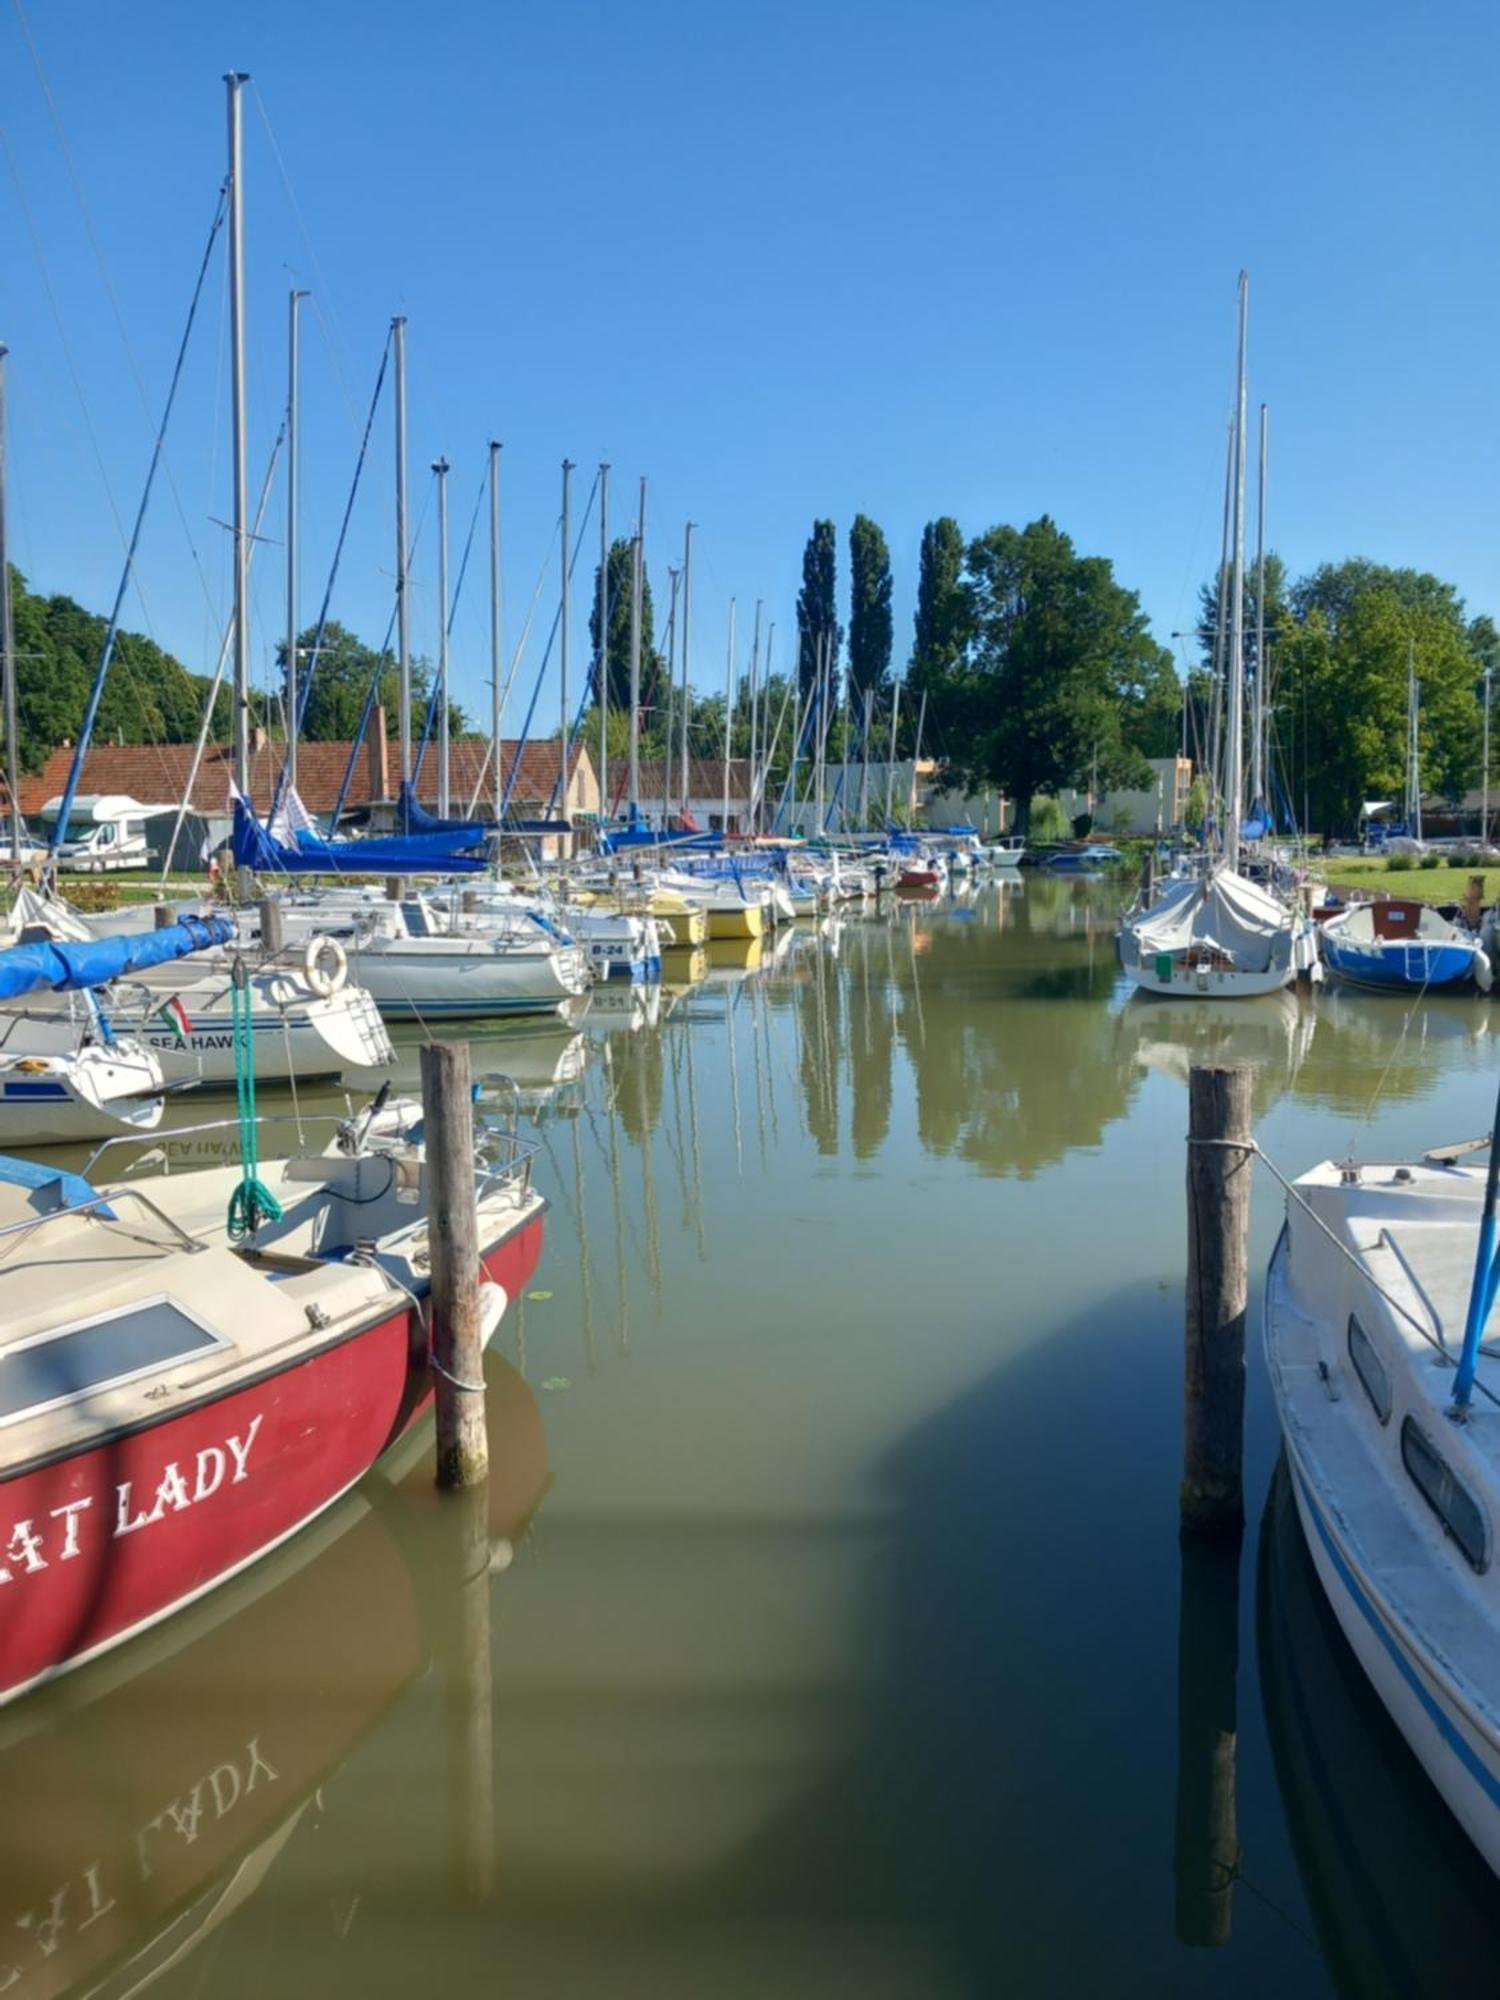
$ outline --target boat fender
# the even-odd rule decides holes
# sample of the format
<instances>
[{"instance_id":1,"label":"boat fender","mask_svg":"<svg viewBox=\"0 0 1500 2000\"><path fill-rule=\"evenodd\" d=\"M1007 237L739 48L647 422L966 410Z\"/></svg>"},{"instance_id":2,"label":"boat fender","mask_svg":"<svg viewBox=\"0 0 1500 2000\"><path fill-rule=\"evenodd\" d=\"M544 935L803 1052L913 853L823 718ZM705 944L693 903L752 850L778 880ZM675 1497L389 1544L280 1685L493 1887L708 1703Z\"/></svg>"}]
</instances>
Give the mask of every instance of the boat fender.
<instances>
[{"instance_id":1,"label":"boat fender","mask_svg":"<svg viewBox=\"0 0 1500 2000\"><path fill-rule=\"evenodd\" d=\"M347 958L342 946L336 939L322 934L309 939L304 956L303 969L305 981L315 995L327 999L342 989L347 977Z\"/></svg>"}]
</instances>

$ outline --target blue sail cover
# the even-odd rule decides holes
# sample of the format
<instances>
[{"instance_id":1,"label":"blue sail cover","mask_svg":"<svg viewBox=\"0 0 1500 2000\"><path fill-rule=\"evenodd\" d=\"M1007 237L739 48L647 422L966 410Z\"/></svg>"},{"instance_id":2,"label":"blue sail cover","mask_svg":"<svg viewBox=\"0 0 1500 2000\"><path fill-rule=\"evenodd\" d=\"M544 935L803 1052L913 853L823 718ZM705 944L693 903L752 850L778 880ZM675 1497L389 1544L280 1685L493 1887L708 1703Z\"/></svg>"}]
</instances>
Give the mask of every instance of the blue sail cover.
<instances>
[{"instance_id":1,"label":"blue sail cover","mask_svg":"<svg viewBox=\"0 0 1500 2000\"><path fill-rule=\"evenodd\" d=\"M566 834L572 831L571 822L565 819L507 819L503 827L492 821L454 820L440 818L428 812L417 799L408 781L402 781L398 810L404 826L411 836L425 836L433 834L462 836L462 845L478 847L502 832L507 835L551 835Z\"/></svg>"},{"instance_id":2,"label":"blue sail cover","mask_svg":"<svg viewBox=\"0 0 1500 2000\"><path fill-rule=\"evenodd\" d=\"M40 941L0 951L0 1000L14 999L39 990L87 990L230 940L235 936L232 924L223 918L186 918L162 930L84 941Z\"/></svg>"},{"instance_id":3,"label":"blue sail cover","mask_svg":"<svg viewBox=\"0 0 1500 2000\"><path fill-rule=\"evenodd\" d=\"M349 840L326 840L301 832L292 845L274 839L241 797L234 800L233 856L237 865L265 874L434 874L483 872L488 864L484 853L452 844L446 836L396 836Z\"/></svg>"}]
</instances>

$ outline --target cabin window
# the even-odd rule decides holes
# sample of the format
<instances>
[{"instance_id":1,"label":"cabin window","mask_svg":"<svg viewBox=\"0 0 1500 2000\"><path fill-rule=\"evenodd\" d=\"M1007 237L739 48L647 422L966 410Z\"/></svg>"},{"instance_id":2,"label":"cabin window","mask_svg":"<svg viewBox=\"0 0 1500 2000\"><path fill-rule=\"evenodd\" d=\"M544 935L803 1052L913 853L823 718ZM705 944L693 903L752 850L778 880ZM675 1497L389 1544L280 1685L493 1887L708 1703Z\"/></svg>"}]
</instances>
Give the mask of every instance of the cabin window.
<instances>
[{"instance_id":1,"label":"cabin window","mask_svg":"<svg viewBox=\"0 0 1500 2000\"><path fill-rule=\"evenodd\" d=\"M1357 1318L1350 1314L1347 1337L1350 1357L1355 1370L1368 1395L1381 1424L1388 1424L1392 1407L1392 1394L1389 1374L1379 1354Z\"/></svg>"},{"instance_id":2,"label":"cabin window","mask_svg":"<svg viewBox=\"0 0 1500 2000\"><path fill-rule=\"evenodd\" d=\"M1404 1420L1401 1435L1402 1458L1410 1476L1473 1570L1481 1574L1489 1565L1489 1529L1485 1510L1445 1463L1423 1431L1409 1417Z\"/></svg>"},{"instance_id":3,"label":"cabin window","mask_svg":"<svg viewBox=\"0 0 1500 2000\"><path fill-rule=\"evenodd\" d=\"M0 1424L13 1422L81 1398L97 1390L153 1372L168 1363L195 1358L226 1345L212 1331L168 1299L158 1298L127 1310L100 1317L0 1353Z\"/></svg>"}]
</instances>

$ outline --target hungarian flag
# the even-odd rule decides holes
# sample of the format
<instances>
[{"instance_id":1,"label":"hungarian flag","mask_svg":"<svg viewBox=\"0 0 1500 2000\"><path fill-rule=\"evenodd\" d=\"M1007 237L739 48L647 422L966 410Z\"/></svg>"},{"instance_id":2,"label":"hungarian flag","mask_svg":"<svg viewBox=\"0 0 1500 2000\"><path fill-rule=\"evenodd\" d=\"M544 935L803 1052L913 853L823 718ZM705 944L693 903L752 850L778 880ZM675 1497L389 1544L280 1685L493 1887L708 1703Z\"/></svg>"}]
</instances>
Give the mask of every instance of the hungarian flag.
<instances>
[{"instance_id":1,"label":"hungarian flag","mask_svg":"<svg viewBox=\"0 0 1500 2000\"><path fill-rule=\"evenodd\" d=\"M173 1031L180 1045L186 1043L192 1031L192 1024L178 995L174 995L158 1010L155 1017Z\"/></svg>"}]
</instances>

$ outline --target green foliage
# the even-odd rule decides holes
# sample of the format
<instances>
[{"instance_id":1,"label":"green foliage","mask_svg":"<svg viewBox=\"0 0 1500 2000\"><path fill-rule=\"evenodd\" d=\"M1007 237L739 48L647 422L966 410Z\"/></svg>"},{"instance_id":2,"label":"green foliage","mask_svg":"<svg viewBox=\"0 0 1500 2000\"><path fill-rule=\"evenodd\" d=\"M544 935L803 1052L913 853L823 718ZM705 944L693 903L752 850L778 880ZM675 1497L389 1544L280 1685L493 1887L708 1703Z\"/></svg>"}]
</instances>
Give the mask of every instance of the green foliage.
<instances>
[{"instance_id":1,"label":"green foliage","mask_svg":"<svg viewBox=\"0 0 1500 2000\"><path fill-rule=\"evenodd\" d=\"M850 531L851 595L848 653L851 711L862 718L862 703L865 692L883 693L889 677L893 638L891 565L888 544L880 528L863 513L856 516Z\"/></svg>"},{"instance_id":2,"label":"green foliage","mask_svg":"<svg viewBox=\"0 0 1500 2000\"><path fill-rule=\"evenodd\" d=\"M399 727L399 670L394 654L388 649L381 655L336 621L328 622L315 662L311 656L318 629L311 627L299 635L298 648L301 674L308 677L302 736L309 741L340 741L352 739L358 729L372 678L379 667L380 679L377 700L386 713L391 731ZM420 741L433 680L432 668L425 659L416 659L411 668L411 729L414 743ZM462 708L449 701L449 736L462 735L468 726ZM278 666L285 671L285 644L277 649Z\"/></svg>"},{"instance_id":3,"label":"green foliage","mask_svg":"<svg viewBox=\"0 0 1500 2000\"><path fill-rule=\"evenodd\" d=\"M634 538L618 538L610 545L607 567L608 633L608 696L610 707L628 710L630 698L630 641L633 587ZM648 575L643 566L642 589L640 696L643 709L658 708L664 689L665 659L657 653L654 634L654 609ZM590 700L599 703L599 567L596 563L589 624L592 652Z\"/></svg>"},{"instance_id":4,"label":"green foliage","mask_svg":"<svg viewBox=\"0 0 1500 2000\"><path fill-rule=\"evenodd\" d=\"M843 634L836 614L836 533L833 521L816 520L803 555L803 580L797 602L798 636L798 684L804 694L816 683L823 663L828 660L836 670Z\"/></svg>"},{"instance_id":5,"label":"green foliage","mask_svg":"<svg viewBox=\"0 0 1500 2000\"><path fill-rule=\"evenodd\" d=\"M1428 853L1421 857L1420 866L1425 870L1435 869L1443 865L1443 857L1437 853Z\"/></svg>"},{"instance_id":6,"label":"green foliage","mask_svg":"<svg viewBox=\"0 0 1500 2000\"><path fill-rule=\"evenodd\" d=\"M1071 830L1069 821L1059 799L1050 795L1043 795L1032 799L1028 830L1031 838L1041 842L1058 841L1068 838Z\"/></svg>"},{"instance_id":7,"label":"green foliage","mask_svg":"<svg viewBox=\"0 0 1500 2000\"><path fill-rule=\"evenodd\" d=\"M1071 830L1075 838L1084 839L1094 830L1094 815L1090 810L1073 816L1071 823Z\"/></svg>"},{"instance_id":8,"label":"green foliage","mask_svg":"<svg viewBox=\"0 0 1500 2000\"><path fill-rule=\"evenodd\" d=\"M11 568L15 641L20 764L25 771L38 772L59 744L77 739L107 631L107 619L86 611L67 596L40 597L29 592L21 573ZM121 630L96 719L95 740L133 744L189 741L196 737L208 684L145 636ZM222 689L215 710L215 729L227 734L230 722L229 695Z\"/></svg>"},{"instance_id":9,"label":"green foliage","mask_svg":"<svg viewBox=\"0 0 1500 2000\"><path fill-rule=\"evenodd\" d=\"M1206 779L1200 774L1194 779L1184 806L1184 824L1192 832L1200 834L1207 820L1209 800Z\"/></svg>"},{"instance_id":10,"label":"green foliage","mask_svg":"<svg viewBox=\"0 0 1500 2000\"><path fill-rule=\"evenodd\" d=\"M969 545L966 574L971 638L966 661L932 690L932 712L956 770L968 784L993 783L1016 800L1017 826L1025 830L1033 797L1078 783L1095 768L1105 787L1144 783L1144 757L1126 734L1126 720L1139 689L1156 685L1166 656L1150 637L1137 595L1117 583L1107 559L1083 557L1048 516L1024 528L995 527Z\"/></svg>"},{"instance_id":11,"label":"green foliage","mask_svg":"<svg viewBox=\"0 0 1500 2000\"><path fill-rule=\"evenodd\" d=\"M914 640L908 679L916 692L938 688L960 667L968 634L968 597L963 585L964 539L957 520L944 516L925 525L921 544Z\"/></svg>"}]
</instances>

